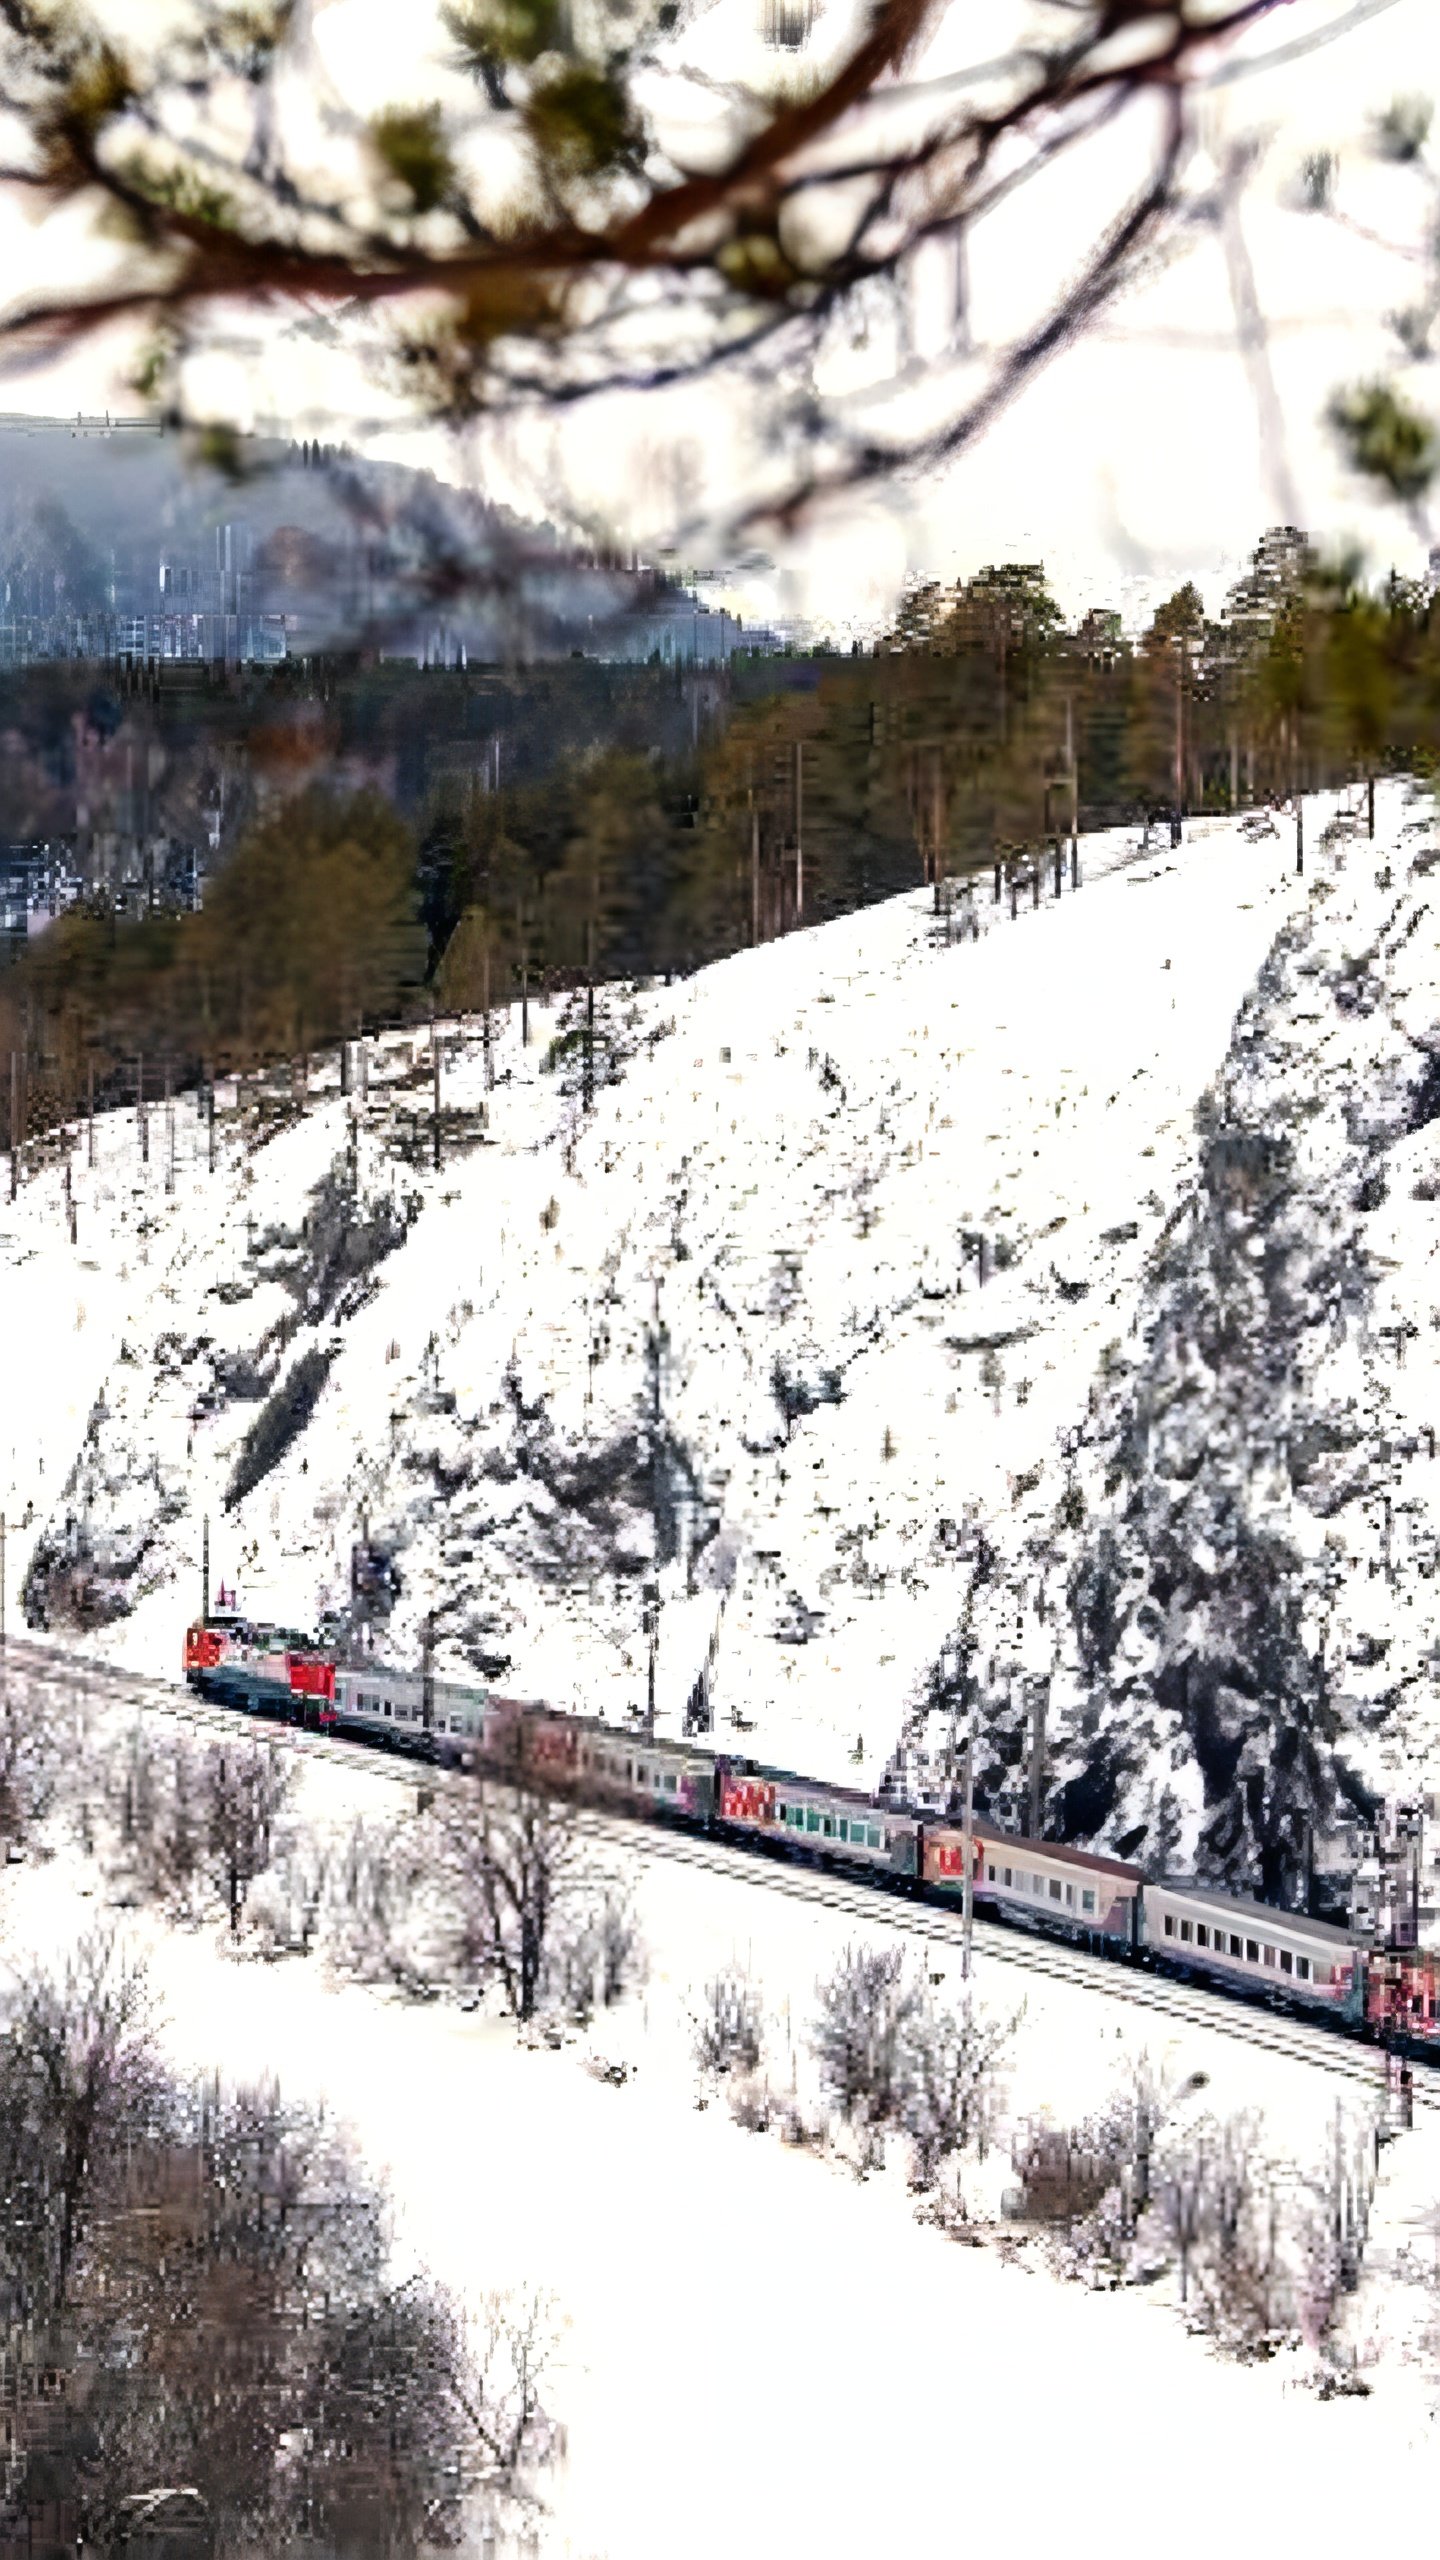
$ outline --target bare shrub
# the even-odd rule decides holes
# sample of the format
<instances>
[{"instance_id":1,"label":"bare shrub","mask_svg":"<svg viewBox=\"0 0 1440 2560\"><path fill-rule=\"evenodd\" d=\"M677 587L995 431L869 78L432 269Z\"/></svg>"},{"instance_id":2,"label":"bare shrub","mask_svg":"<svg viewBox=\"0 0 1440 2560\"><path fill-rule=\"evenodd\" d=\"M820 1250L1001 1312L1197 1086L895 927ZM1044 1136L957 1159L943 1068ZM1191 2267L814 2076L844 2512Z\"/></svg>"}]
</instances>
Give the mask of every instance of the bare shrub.
<instances>
[{"instance_id":1,"label":"bare shrub","mask_svg":"<svg viewBox=\"0 0 1440 2560\"><path fill-rule=\"evenodd\" d=\"M1299 2229L1301 2268L1297 2297L1300 2327L1307 2345L1318 2354L1331 2347L1344 2296L1356 2291L1363 2263L1377 2174L1378 2152L1375 2124L1356 2123L1337 2100L1330 2138L1318 2169L1305 2181L1306 2203Z\"/></svg>"},{"instance_id":2,"label":"bare shrub","mask_svg":"<svg viewBox=\"0 0 1440 2560\"><path fill-rule=\"evenodd\" d=\"M829 2121L824 2111L807 2106L795 2092L789 2092L778 2100L778 2125L782 2142L788 2147L818 2153L825 2149L830 2133Z\"/></svg>"},{"instance_id":3,"label":"bare shrub","mask_svg":"<svg viewBox=\"0 0 1440 2560\"><path fill-rule=\"evenodd\" d=\"M710 1979L705 1988L700 2010L694 2021L694 2055L699 2068L718 2077L737 2072L752 2075L759 2069L763 2052L763 2015L758 1995L746 1976L733 1966Z\"/></svg>"},{"instance_id":4,"label":"bare shrub","mask_svg":"<svg viewBox=\"0 0 1440 2560\"><path fill-rule=\"evenodd\" d=\"M1163 2145L1156 2158L1152 2214L1177 2258L1181 2305L1188 2301L1191 2264L1197 2245L1213 2231L1216 2129L1208 2119L1188 2126Z\"/></svg>"},{"instance_id":5,"label":"bare shrub","mask_svg":"<svg viewBox=\"0 0 1440 2560\"><path fill-rule=\"evenodd\" d=\"M247 1899L245 1917L248 1934L267 1960L289 1955L307 1956L314 1950L327 1906L332 1857L329 1843L306 1825L289 1831L281 1840L267 1873L256 1882Z\"/></svg>"},{"instance_id":6,"label":"bare shrub","mask_svg":"<svg viewBox=\"0 0 1440 2560\"><path fill-rule=\"evenodd\" d=\"M775 2101L766 2083L759 2076L747 2075L733 2080L729 2101L731 2119L744 2130L764 2132L770 2128L775 2116Z\"/></svg>"},{"instance_id":7,"label":"bare shrub","mask_svg":"<svg viewBox=\"0 0 1440 2560\"><path fill-rule=\"evenodd\" d=\"M484 1778L465 1782L448 1791L438 1812L438 1838L444 1879L451 1961L460 1978L481 1987L498 1982L510 2013L523 2024L534 2017L548 1989L574 1980L574 1966L567 1954L579 1935L594 1882L586 1867L575 1808L517 1778L500 1785ZM602 1944L595 1960L603 1979L606 1959ZM623 1932L616 1917L616 1943Z\"/></svg>"},{"instance_id":8,"label":"bare shrub","mask_svg":"<svg viewBox=\"0 0 1440 2560\"><path fill-rule=\"evenodd\" d=\"M903 2097L907 2035L920 2005L919 1989L906 1981L901 1951L851 1945L845 1949L834 1974L817 1988L821 2008L812 2040L824 2085L846 2122L859 2115L877 2126L895 2120Z\"/></svg>"},{"instance_id":9,"label":"bare shrub","mask_svg":"<svg viewBox=\"0 0 1440 2560\"><path fill-rule=\"evenodd\" d=\"M1069 2128L1030 2118L1017 2127L1010 2152L1018 2183L1015 2218L1067 2235L1095 2214L1105 2197L1118 2186L1123 2157L1110 2122L1095 2118Z\"/></svg>"},{"instance_id":10,"label":"bare shrub","mask_svg":"<svg viewBox=\"0 0 1440 2560\"><path fill-rule=\"evenodd\" d=\"M939 2010L926 2001L918 2004L905 2025L901 2071L900 2117L914 2147L913 2184L922 2189L932 2187L945 2160L976 2142L985 2144L993 2124L998 2060L1018 2029L1023 2010L1005 2022L980 2017L969 2004L959 2012Z\"/></svg>"},{"instance_id":11,"label":"bare shrub","mask_svg":"<svg viewBox=\"0 0 1440 2560\"><path fill-rule=\"evenodd\" d=\"M43 1683L11 1669L0 1660L0 1844L21 1846L31 1841L56 1804L67 1769L81 1764L83 1752L83 1728L77 1708L63 1709Z\"/></svg>"},{"instance_id":12,"label":"bare shrub","mask_svg":"<svg viewBox=\"0 0 1440 2560\"><path fill-rule=\"evenodd\" d=\"M644 1947L630 1897L615 1886L606 1886L589 1908L581 1907L569 1932L560 1939L546 1968L546 1996L556 1998L576 2024L586 2024L598 2008L614 2007L644 1976Z\"/></svg>"},{"instance_id":13,"label":"bare shrub","mask_svg":"<svg viewBox=\"0 0 1440 2560\"><path fill-rule=\"evenodd\" d=\"M1271 2163L1251 2156L1243 2211L1233 2222L1223 2193L1216 2212L1212 2248L1202 2253L1195 2267L1192 2309L1196 2324L1213 2336L1224 2351L1245 2362L1270 2357L1296 2331L1296 2292L1282 2249L1282 2205L1278 2175Z\"/></svg>"},{"instance_id":14,"label":"bare shrub","mask_svg":"<svg viewBox=\"0 0 1440 2560\"><path fill-rule=\"evenodd\" d=\"M372 1822L359 1818L329 1863L326 1892L326 1942L333 1969L358 1981L390 1984L416 1998L432 1995L439 1969L427 1937L424 1888L432 1861L427 1855L427 1835L419 1822Z\"/></svg>"},{"instance_id":15,"label":"bare shrub","mask_svg":"<svg viewBox=\"0 0 1440 2560\"><path fill-rule=\"evenodd\" d=\"M253 1740L240 1744L222 1743L205 1756L203 1800L205 1861L212 1884L225 1902L231 1938L238 1936L249 1889L270 1864L278 1820L292 1794L297 1774L293 1757L272 1744Z\"/></svg>"}]
</instances>

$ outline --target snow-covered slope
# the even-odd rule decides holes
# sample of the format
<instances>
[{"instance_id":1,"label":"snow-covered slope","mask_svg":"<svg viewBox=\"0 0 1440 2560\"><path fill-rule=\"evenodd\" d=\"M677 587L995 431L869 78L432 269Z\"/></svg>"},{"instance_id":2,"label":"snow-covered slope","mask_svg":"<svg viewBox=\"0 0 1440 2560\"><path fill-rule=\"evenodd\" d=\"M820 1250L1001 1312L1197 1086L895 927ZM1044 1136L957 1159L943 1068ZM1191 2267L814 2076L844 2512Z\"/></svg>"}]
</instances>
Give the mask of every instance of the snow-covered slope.
<instances>
[{"instance_id":1,"label":"snow-covered slope","mask_svg":"<svg viewBox=\"0 0 1440 2560\"><path fill-rule=\"evenodd\" d=\"M1012 916L980 893L978 937L945 942L921 893L739 956L677 986L606 996L595 1109L582 1113L575 1047L545 1062L574 1017L558 1007L498 1021L489 1109L478 1026L445 1031L446 1165L428 1169L428 1041L372 1043L369 1090L354 1113L330 1078L254 1153L224 1114L214 1174L190 1103L178 1106L174 1194L160 1110L141 1166L132 1114L103 1124L93 1173L78 1138L73 1249L55 1168L0 1205L0 1268L15 1377L0 1440L36 1533L27 1604L53 1626L102 1625L105 1651L167 1670L199 1590L202 1514L211 1516L213 1566L251 1606L303 1624L350 1599L352 1549L363 1542L375 1643L414 1662L433 1609L440 1666L476 1666L511 1690L616 1716L646 1703L646 1582L660 1586L656 1689L661 1728L679 1729L704 1666L715 1734L809 1771L876 1781L907 1733L920 1776L951 1721L922 1715L939 1650L971 1609L985 1678L989 1777L1025 1783L1025 1692L1010 1666L1054 1674L1045 1772L1079 1821L1110 1839L1158 1818L1198 1840L1217 1707L1172 1700L1153 1616L1168 1537L1197 1574L1200 1509L1265 1528L1313 1517L1336 1457L1300 1462L1304 1421L1365 1390L1395 1415L1419 1386L1428 1310L1405 1369L1380 1344L1388 1306L1422 1292L1431 1208L1409 1201L1428 1139L1402 1138L1424 1070L1432 958L1413 809L1399 785L1381 793L1377 841L1313 852L1336 802L1307 803L1308 873L1295 877L1293 840L1214 820L1144 861L1119 838L1083 847L1084 887ZM1405 1661L1423 1656L1426 1582L1386 1599L1406 1612ZM1244 1861L1266 1828L1248 1811L1207 1853ZM1262 1178L1238 1137L1279 1132L1293 1152ZM1151 1508L1104 1488L1124 1447ZM1351 1205L1382 1154L1392 1170L1386 1205ZM1270 1671L1255 1664L1268 1730L1285 1723ZM1377 1426L1365 1417L1349 1465L1378 1462ZM1265 1219L1301 1244L1250 1251ZM1418 1693L1407 1688L1385 1719L1395 1740ZM1351 1606L1377 1599L1364 1552Z\"/></svg>"},{"instance_id":2,"label":"snow-covered slope","mask_svg":"<svg viewBox=\"0 0 1440 2560\"><path fill-rule=\"evenodd\" d=\"M1403 811L1392 797L1384 842L1337 845L1283 925L1197 1113L1191 1166L1144 1286L1139 1317L1099 1364L1087 1410L991 1543L966 1618L992 1699L993 1759L1019 1758L1019 1720L1036 1707L1014 1626L1032 1628L1030 1672L1050 1682L1045 1740L1048 1809L1064 1826L1287 1895L1311 1848L1370 1792L1423 1792L1435 1769L1440 1470L1435 1466L1440 1313L1440 1013L1435 939L1440 857L1430 810ZM916 1730L934 1760L938 1725L933 1712Z\"/></svg>"}]
</instances>

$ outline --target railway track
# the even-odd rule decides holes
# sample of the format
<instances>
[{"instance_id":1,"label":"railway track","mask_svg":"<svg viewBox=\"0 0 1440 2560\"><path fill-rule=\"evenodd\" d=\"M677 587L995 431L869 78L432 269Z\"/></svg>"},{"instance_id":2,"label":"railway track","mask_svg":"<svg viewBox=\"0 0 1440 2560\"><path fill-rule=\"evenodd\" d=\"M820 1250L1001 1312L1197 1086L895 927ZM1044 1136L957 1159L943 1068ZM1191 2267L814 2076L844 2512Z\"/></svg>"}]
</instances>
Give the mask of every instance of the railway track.
<instances>
[{"instance_id":1,"label":"railway track","mask_svg":"<svg viewBox=\"0 0 1440 2560\"><path fill-rule=\"evenodd\" d=\"M975 1919L974 1947L985 1959L1023 1975L1082 1988L1175 2024L1197 2027L1316 2069L1375 2094L1380 2085L1384 2062L1378 2050L1326 2029L1064 1946L1032 1938L1016 1926ZM586 1808L580 1822L595 1839L833 1911L873 1925L883 1916L931 1946L961 1956L961 1915L943 1906L900 1897L777 1856ZM0 1655L0 1672L10 1665L56 1690L79 1685L106 1705L165 1715L194 1732L218 1739L235 1737L237 1713L203 1701L187 1688L128 1671L77 1649L9 1639ZM455 1772L256 1715L275 1746L331 1763L406 1792L456 1783ZM1422 2072L1414 2077L1414 2103L1417 2111L1440 2111L1440 2082L1431 2087Z\"/></svg>"}]
</instances>

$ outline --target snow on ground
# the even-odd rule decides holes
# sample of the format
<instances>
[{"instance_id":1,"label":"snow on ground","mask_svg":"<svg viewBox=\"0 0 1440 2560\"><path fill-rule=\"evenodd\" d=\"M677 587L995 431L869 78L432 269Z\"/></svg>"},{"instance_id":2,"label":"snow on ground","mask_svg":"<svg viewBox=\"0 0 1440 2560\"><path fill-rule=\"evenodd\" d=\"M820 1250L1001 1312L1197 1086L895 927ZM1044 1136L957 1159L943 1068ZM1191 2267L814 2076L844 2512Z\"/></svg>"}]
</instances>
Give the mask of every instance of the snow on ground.
<instances>
[{"instance_id":1,"label":"snow on ground","mask_svg":"<svg viewBox=\"0 0 1440 2560\"><path fill-rule=\"evenodd\" d=\"M391 1556L400 1589L379 1645L412 1662L433 1606L444 1666L616 1718L646 1698L645 1584L658 1565L660 1729L676 1728L710 1649L715 1730L785 1764L871 1783L881 1774L969 1586L969 1528L999 1515L1080 1418L1106 1344L1126 1339L1142 1302L1146 1259L1195 1163L1191 1114L1278 930L1308 902L1285 839L1251 842L1235 822L1198 821L1180 849L1104 871L1139 850L1120 836L1084 843L1084 886L1012 917L979 886L976 938L945 942L922 892L732 958L677 986L603 995L600 1091L582 1115L575 1059L545 1067L572 1014L558 1005L496 1020L496 1089L487 1096L478 1025L447 1033L451 1161L429 1171L427 1040L370 1043L370 1086L352 1121L332 1062L290 1124L246 1154L225 1094L216 1173L191 1102L176 1104L173 1192L163 1106L150 1109L148 1165L140 1163L134 1113L104 1118L92 1172L81 1132L73 1173L78 1242L70 1247L57 1166L0 1204L0 1290L19 1360L0 1426L0 1487L10 1482L12 1596L23 1572L56 1632L80 1617L114 1658L167 1673L199 1588L202 1515L211 1516L214 1567L253 1608L304 1625L347 1594L354 1541ZM316 1398L312 1414L233 1510L224 1501L246 1432ZM1312 844L1334 802L1306 803Z\"/></svg>"},{"instance_id":2,"label":"snow on ground","mask_svg":"<svg viewBox=\"0 0 1440 2560\"><path fill-rule=\"evenodd\" d=\"M878 2178L741 2131L716 2103L698 2112L687 2017L708 1974L734 1959L750 1965L767 1998L775 2078L805 2077L813 1992L855 1924L758 1876L749 1884L657 1859L633 1871L652 1967L645 1993L560 2050L526 2050L498 2019L326 1987L317 1964L236 1962L213 1935L124 1921L152 1957L174 2058L241 2078L274 2072L293 2096L325 2096L393 2183L399 2243L471 2301L493 2286L536 2284L553 2292L566 2324L553 2401L570 2439L542 2549L556 2560L731 2560L736 2547L854 2560L901 2540L1004 2548L1021 2500L1027 2539L1084 2553L1121 2528L1195 2560L1223 2535L1276 2548L1337 2547L1371 2521L1377 2479L1395 2516L1418 2519L1432 2479L1434 2256L1428 2221L1440 2188L1440 2118L1428 2114L1386 2151L1373 2235L1378 2279L1353 2305L1348 2330L1373 2383L1370 2398L1319 2403L1303 2385L1300 2355L1241 2369L1186 2334L1164 2288L1104 2296L1060 2284L1037 2258L959 2247L915 2222L898 2154ZM980 2002L1006 2013L1027 1996L1007 2101L1012 2117L1044 2107L1065 2123L1102 2099L1125 2058L1144 2045L1180 2079L1203 2069L1207 2109L1261 2108L1269 2145L1309 2168L1326 2144L1338 2084L1325 2073L1185 2024L1174 2029L1088 1990L1019 1973L983 1938L975 1977ZM94 1873L68 1856L8 1874L1 1909L10 1961L36 1946L51 1955L103 1905ZM636 2066L625 2086L604 2085L582 2067L587 2050ZM865 1936L907 1940L905 1913L880 1909ZM946 1956L928 1939L911 1952L944 1973Z\"/></svg>"}]
</instances>

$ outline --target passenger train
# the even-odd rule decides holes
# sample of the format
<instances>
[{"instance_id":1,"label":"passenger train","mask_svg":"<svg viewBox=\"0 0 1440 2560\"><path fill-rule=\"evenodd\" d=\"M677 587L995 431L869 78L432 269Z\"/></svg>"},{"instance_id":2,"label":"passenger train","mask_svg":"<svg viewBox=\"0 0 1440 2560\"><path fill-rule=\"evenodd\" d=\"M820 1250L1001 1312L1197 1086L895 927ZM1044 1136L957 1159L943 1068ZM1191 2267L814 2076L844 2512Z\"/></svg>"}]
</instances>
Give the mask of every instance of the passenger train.
<instances>
[{"instance_id":1,"label":"passenger train","mask_svg":"<svg viewBox=\"0 0 1440 2560\"><path fill-rule=\"evenodd\" d=\"M201 1694L225 1704L408 1752L432 1764L474 1770L515 1769L599 1805L858 1874L889 1889L940 1901L963 1896L968 1836L974 1907L1112 1956L1394 2043L1419 2056L1440 2060L1440 1960L1431 1951L1376 1949L1341 1927L1184 1880L1151 1880L1135 1864L1078 1848L1009 1834L981 1815L965 1830L954 1817L922 1812L686 1741L660 1739L441 1680L344 1660L295 1631L254 1623L221 1591L220 1604L188 1628L183 1649L185 1678Z\"/></svg>"}]
</instances>

